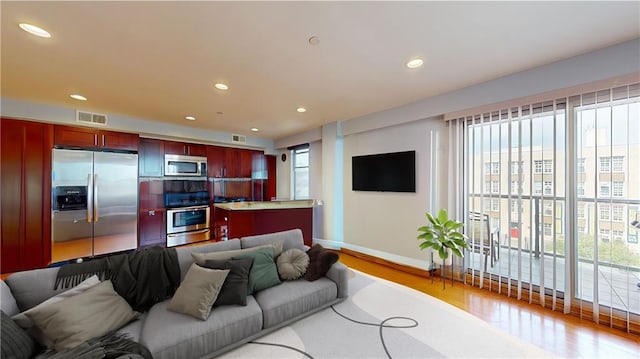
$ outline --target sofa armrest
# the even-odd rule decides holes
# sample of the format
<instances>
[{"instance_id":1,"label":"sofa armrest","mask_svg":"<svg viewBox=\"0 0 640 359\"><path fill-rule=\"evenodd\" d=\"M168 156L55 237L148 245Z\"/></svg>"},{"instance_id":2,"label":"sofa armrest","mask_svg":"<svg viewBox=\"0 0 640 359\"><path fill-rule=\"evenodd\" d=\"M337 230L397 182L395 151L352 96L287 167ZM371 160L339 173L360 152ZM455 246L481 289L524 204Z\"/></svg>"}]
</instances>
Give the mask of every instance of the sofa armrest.
<instances>
[{"instance_id":1,"label":"sofa armrest","mask_svg":"<svg viewBox=\"0 0 640 359\"><path fill-rule=\"evenodd\" d=\"M331 267L327 273L326 276L337 284L337 294L338 298L344 298L348 297L348 267L340 262L335 262Z\"/></svg>"}]
</instances>

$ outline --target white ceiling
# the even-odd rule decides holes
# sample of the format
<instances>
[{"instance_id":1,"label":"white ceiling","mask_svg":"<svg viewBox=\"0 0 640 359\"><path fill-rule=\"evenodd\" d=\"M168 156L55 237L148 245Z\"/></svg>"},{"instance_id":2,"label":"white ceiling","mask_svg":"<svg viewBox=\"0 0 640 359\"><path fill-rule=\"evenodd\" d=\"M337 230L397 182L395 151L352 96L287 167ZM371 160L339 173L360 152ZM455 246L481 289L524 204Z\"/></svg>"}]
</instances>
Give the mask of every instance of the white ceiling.
<instances>
[{"instance_id":1,"label":"white ceiling","mask_svg":"<svg viewBox=\"0 0 640 359\"><path fill-rule=\"evenodd\" d=\"M326 123L345 120L405 104L636 38L640 37L640 2L222 2L21 2L1 1L1 95L5 97L220 131L277 139L318 127ZM19 29L18 23L27 22L43 27L53 35L50 39L37 38ZM425 59L423 68L411 70L403 66L406 61L416 55ZM212 84L222 81L231 86L228 92L217 91ZM89 101L81 102L68 98L73 92L85 95ZM317 36L321 42L313 47L307 42L311 36ZM185 121L185 115L197 116L197 121ZM295 111L300 105L309 111L302 114ZM261 129L257 134L250 133L251 126Z\"/></svg>"}]
</instances>

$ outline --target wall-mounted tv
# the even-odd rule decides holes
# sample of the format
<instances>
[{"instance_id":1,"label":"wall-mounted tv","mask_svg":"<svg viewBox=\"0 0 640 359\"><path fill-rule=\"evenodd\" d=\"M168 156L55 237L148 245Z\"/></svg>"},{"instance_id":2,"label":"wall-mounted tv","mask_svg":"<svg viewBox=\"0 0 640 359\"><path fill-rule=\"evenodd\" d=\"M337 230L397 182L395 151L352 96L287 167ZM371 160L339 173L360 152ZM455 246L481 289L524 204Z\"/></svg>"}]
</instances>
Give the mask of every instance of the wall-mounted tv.
<instances>
[{"instance_id":1,"label":"wall-mounted tv","mask_svg":"<svg viewBox=\"0 0 640 359\"><path fill-rule=\"evenodd\" d=\"M407 192L415 192L416 184L415 167L415 151L400 152L358 156L352 156L352 190L357 191Z\"/></svg>"}]
</instances>

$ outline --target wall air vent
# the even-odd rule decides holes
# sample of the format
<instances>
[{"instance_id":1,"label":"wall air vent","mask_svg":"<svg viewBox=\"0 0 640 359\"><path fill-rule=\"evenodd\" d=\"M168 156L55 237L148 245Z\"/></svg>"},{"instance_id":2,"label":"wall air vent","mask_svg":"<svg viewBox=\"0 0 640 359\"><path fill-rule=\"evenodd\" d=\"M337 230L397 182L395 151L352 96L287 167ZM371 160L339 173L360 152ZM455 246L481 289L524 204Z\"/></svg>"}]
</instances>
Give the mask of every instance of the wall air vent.
<instances>
[{"instance_id":1,"label":"wall air vent","mask_svg":"<svg viewBox=\"0 0 640 359\"><path fill-rule=\"evenodd\" d=\"M235 143L246 143L246 136L240 135L232 134L232 142Z\"/></svg>"},{"instance_id":2,"label":"wall air vent","mask_svg":"<svg viewBox=\"0 0 640 359\"><path fill-rule=\"evenodd\" d=\"M106 125L107 123L107 116L103 114L92 113L88 112L81 111L77 111L76 114L76 118L77 122L79 122L87 124L91 124Z\"/></svg>"}]
</instances>

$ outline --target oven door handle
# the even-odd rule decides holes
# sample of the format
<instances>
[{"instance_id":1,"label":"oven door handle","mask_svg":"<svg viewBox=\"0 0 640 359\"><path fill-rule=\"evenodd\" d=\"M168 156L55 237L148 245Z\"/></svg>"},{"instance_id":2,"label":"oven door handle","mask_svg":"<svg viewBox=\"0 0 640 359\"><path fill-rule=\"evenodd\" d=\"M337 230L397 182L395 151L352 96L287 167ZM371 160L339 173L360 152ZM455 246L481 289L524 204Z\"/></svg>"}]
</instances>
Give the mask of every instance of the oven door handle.
<instances>
[{"instance_id":1,"label":"oven door handle","mask_svg":"<svg viewBox=\"0 0 640 359\"><path fill-rule=\"evenodd\" d=\"M167 237L172 237L184 235L185 233L192 234L197 234L206 233L210 231L209 227L205 229L200 230L183 232L172 234L167 234Z\"/></svg>"}]
</instances>

